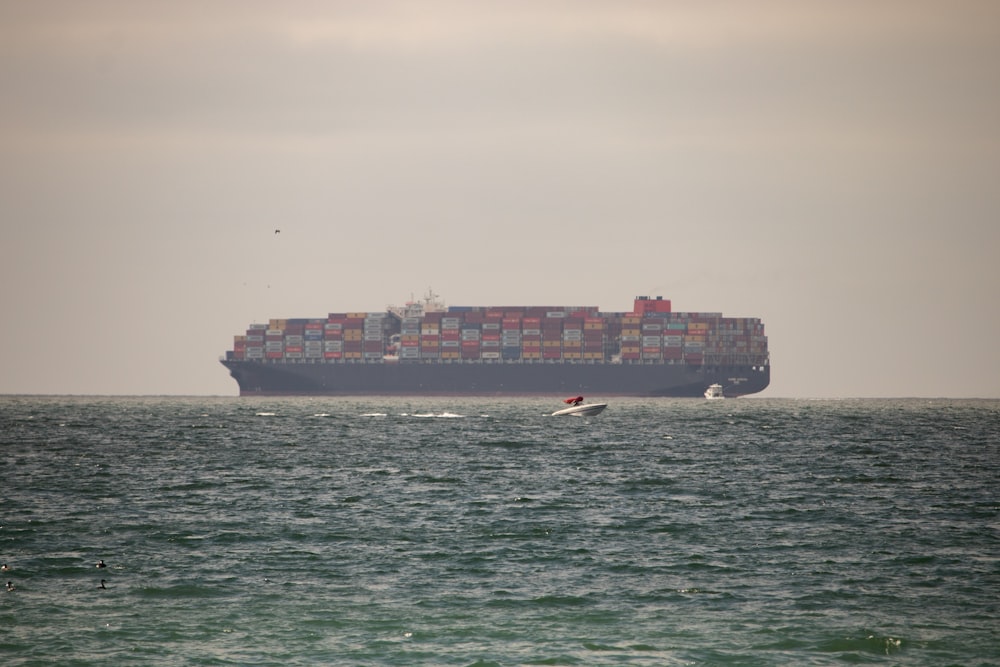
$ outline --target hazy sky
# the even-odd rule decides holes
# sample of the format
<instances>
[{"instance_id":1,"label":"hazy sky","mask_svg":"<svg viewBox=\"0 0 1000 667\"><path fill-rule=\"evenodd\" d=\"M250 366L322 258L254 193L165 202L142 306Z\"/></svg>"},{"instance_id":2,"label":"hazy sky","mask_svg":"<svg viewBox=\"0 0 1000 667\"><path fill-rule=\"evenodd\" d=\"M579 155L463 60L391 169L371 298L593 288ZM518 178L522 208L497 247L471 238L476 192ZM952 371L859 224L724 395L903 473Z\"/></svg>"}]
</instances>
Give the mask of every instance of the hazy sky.
<instances>
[{"instance_id":1,"label":"hazy sky","mask_svg":"<svg viewBox=\"0 0 1000 667\"><path fill-rule=\"evenodd\" d=\"M0 393L237 394L237 386L217 360L247 324L275 317L321 317L332 311L378 310L434 288L450 305L594 305L610 311L630 310L635 294L663 295L675 308L763 318L770 339L773 397L908 396L1000 397L1000 4L992 1L568 1L230 2L0 1Z\"/></svg>"}]
</instances>

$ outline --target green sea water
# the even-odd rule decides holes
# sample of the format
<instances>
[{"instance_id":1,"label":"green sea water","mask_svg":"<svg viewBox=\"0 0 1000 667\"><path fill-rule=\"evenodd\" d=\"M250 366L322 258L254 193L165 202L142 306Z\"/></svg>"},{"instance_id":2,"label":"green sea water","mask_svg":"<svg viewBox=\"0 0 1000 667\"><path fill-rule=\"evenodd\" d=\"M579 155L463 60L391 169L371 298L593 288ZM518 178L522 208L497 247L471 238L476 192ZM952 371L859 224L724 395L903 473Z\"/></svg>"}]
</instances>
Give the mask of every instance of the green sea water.
<instances>
[{"instance_id":1,"label":"green sea water","mask_svg":"<svg viewBox=\"0 0 1000 667\"><path fill-rule=\"evenodd\" d=\"M560 402L537 399L292 399L0 397L0 444L5 472L0 484L0 559L15 590L0 593L0 665L857 665L1000 665L1000 402L944 400L732 400L612 399L606 412L594 418L550 417Z\"/></svg>"}]
</instances>

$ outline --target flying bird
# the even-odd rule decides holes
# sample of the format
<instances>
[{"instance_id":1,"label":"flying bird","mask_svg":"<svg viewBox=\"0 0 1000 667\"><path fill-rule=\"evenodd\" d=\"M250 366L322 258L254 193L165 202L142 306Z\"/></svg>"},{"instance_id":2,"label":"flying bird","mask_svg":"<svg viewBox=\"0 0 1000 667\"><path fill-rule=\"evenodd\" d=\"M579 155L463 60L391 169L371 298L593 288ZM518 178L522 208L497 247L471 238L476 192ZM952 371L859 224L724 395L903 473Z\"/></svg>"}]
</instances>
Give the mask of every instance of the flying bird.
<instances>
[{"instance_id":1,"label":"flying bird","mask_svg":"<svg viewBox=\"0 0 1000 667\"><path fill-rule=\"evenodd\" d=\"M280 234L281 229L275 229L274 232L274 234Z\"/></svg>"}]
</instances>

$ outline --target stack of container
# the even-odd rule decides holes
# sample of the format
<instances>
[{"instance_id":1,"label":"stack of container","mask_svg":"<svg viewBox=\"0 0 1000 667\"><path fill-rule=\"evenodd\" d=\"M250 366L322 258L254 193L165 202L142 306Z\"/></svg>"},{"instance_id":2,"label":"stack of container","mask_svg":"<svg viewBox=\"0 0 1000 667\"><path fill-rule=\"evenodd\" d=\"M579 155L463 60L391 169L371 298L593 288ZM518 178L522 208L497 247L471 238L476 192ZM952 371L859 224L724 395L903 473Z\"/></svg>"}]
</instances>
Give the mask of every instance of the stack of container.
<instances>
[{"instance_id":1,"label":"stack of container","mask_svg":"<svg viewBox=\"0 0 1000 667\"><path fill-rule=\"evenodd\" d=\"M457 308L415 316L400 316L393 312L363 312L331 313L324 319L272 319L266 324L250 324L243 334L235 336L228 358L264 362L317 363L383 363L387 358L404 363L599 363L708 365L712 366L765 364L767 356L767 338L759 318L727 318L718 313L673 313L669 300L638 297L630 313L602 313L595 307L571 307Z\"/></svg>"}]
</instances>

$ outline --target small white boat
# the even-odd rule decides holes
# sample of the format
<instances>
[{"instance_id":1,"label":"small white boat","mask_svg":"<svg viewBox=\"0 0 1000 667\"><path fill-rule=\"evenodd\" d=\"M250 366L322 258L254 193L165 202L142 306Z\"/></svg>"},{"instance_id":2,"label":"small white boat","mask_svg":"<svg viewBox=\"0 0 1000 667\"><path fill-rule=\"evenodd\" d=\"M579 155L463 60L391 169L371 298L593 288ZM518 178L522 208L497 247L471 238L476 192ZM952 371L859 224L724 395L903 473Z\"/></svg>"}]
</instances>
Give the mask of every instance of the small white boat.
<instances>
[{"instance_id":1,"label":"small white boat","mask_svg":"<svg viewBox=\"0 0 1000 667\"><path fill-rule=\"evenodd\" d=\"M711 400L725 399L723 388L721 384L716 383L709 386L704 393L705 398Z\"/></svg>"},{"instance_id":2,"label":"small white boat","mask_svg":"<svg viewBox=\"0 0 1000 667\"><path fill-rule=\"evenodd\" d=\"M566 415L577 416L593 416L599 414L607 407L607 403L593 403L589 404L583 403L583 396L565 399L564 402L570 404L570 407L556 411L550 416L562 416Z\"/></svg>"}]
</instances>

